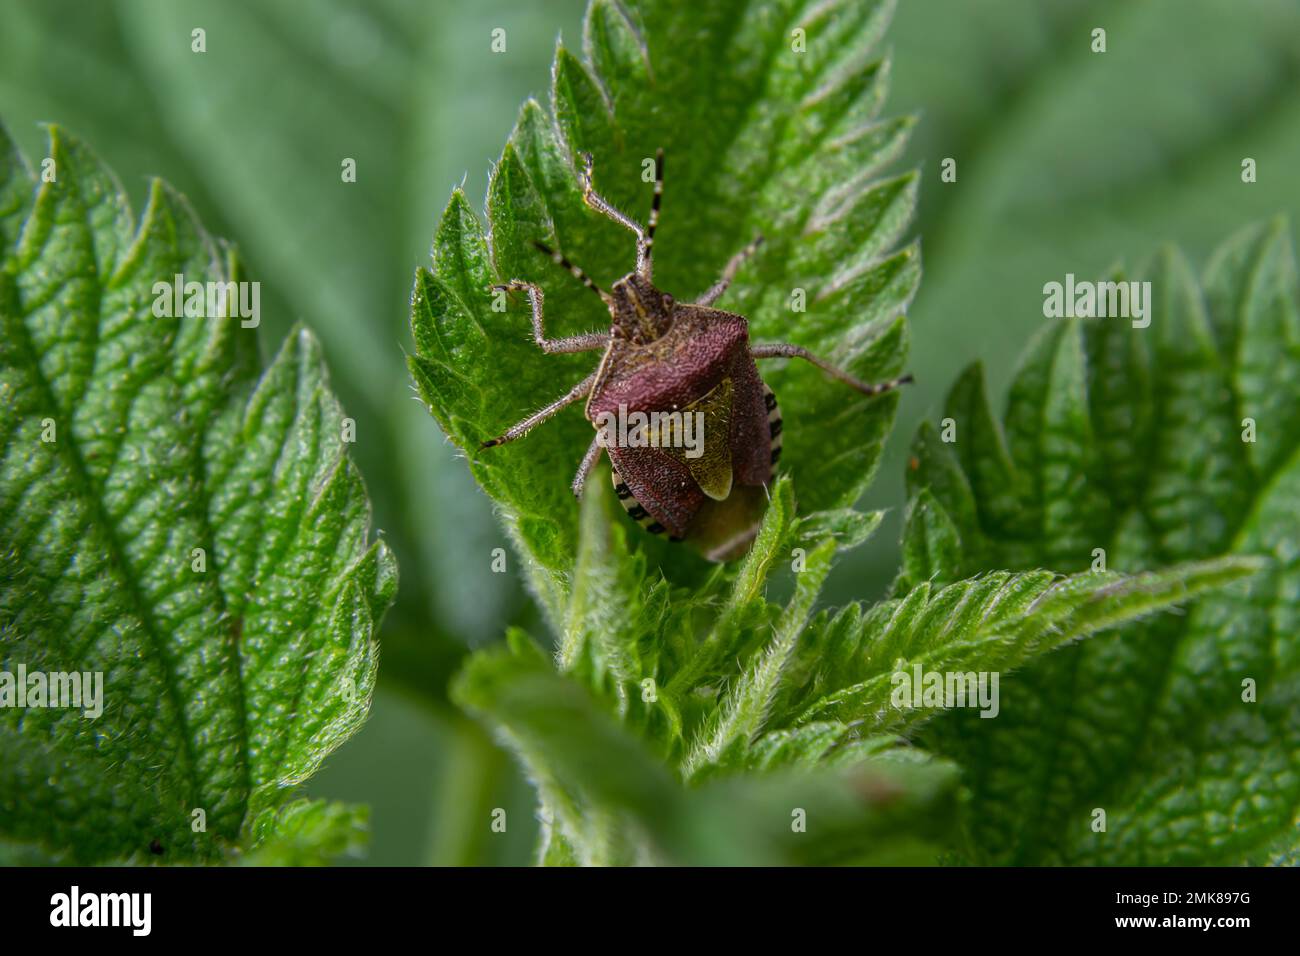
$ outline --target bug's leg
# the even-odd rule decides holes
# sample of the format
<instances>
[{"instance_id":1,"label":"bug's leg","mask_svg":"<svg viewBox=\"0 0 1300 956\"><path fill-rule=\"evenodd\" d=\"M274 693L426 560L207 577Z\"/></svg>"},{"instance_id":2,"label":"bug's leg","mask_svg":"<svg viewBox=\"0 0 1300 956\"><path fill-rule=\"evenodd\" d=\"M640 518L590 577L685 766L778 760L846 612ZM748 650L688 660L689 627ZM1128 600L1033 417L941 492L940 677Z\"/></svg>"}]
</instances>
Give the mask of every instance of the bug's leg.
<instances>
[{"instance_id":1,"label":"bug's leg","mask_svg":"<svg viewBox=\"0 0 1300 956\"><path fill-rule=\"evenodd\" d=\"M583 200L585 204L632 231L637 236L637 272L648 279L650 275L650 240L642 226L612 205L595 191L592 178L593 158L590 153L582 154L583 168L580 174L580 181L583 191Z\"/></svg>"},{"instance_id":2,"label":"bug's leg","mask_svg":"<svg viewBox=\"0 0 1300 956\"><path fill-rule=\"evenodd\" d=\"M599 460L605 446L601 440L601 434L597 433L582 460L572 483L572 490L575 497L581 499L585 485L591 471Z\"/></svg>"},{"instance_id":3,"label":"bug's leg","mask_svg":"<svg viewBox=\"0 0 1300 956\"><path fill-rule=\"evenodd\" d=\"M752 256L763 242L763 236L758 235L744 248L733 256L726 265L719 280L693 304L701 306L710 306L725 292L746 260Z\"/></svg>"},{"instance_id":4,"label":"bug's leg","mask_svg":"<svg viewBox=\"0 0 1300 956\"><path fill-rule=\"evenodd\" d=\"M790 344L779 343L753 346L750 351L754 358L801 358L820 368L836 379L869 396L875 396L892 390L903 384L913 381L912 374L907 374L883 383L865 383L817 356L802 347Z\"/></svg>"},{"instance_id":5,"label":"bug's leg","mask_svg":"<svg viewBox=\"0 0 1300 956\"><path fill-rule=\"evenodd\" d=\"M569 405L587 396L595 382L598 372L594 372L576 385L563 397L535 412L510 428L500 436L483 442L480 447L485 449L510 442L523 437L535 426L549 419Z\"/></svg>"},{"instance_id":6,"label":"bug's leg","mask_svg":"<svg viewBox=\"0 0 1300 956\"><path fill-rule=\"evenodd\" d=\"M581 335L557 339L549 339L545 337L543 323L543 313L544 295L542 289L535 284L516 280L509 283L491 286L492 290L507 291L526 291L529 297L532 314L533 339L543 352L550 354L574 353L607 347L609 340L608 334L594 332Z\"/></svg>"}]
</instances>

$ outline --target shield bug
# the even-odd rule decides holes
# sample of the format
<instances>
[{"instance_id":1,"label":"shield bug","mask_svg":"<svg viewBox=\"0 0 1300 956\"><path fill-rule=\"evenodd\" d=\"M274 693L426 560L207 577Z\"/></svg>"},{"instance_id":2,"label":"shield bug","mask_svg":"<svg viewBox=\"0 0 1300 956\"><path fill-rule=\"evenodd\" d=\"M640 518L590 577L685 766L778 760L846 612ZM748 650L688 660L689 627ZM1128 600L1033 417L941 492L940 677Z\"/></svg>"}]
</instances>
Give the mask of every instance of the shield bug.
<instances>
[{"instance_id":1,"label":"shield bug","mask_svg":"<svg viewBox=\"0 0 1300 956\"><path fill-rule=\"evenodd\" d=\"M644 228L600 196L593 187L591 155L585 155L580 180L586 205L630 230L636 237L636 268L605 291L559 252L539 242L535 246L602 298L612 317L611 330L551 340L544 333L542 288L522 279L491 287L494 291L525 291L531 304L533 340L547 354L603 350L598 368L564 395L480 446L485 449L516 440L569 405L586 398L586 417L598 429L571 485L577 497L603 452L610 456L615 493L630 516L650 532L690 542L712 560L729 560L749 550L782 447L782 420L775 395L758 374L756 358L801 358L866 396L883 394L912 379L910 375L879 384L864 383L796 344L750 344L746 318L712 307L763 240L760 236L729 260L717 282L693 304L680 303L652 283L652 256L663 191L663 150L656 154L654 192L648 223Z\"/></svg>"}]
</instances>

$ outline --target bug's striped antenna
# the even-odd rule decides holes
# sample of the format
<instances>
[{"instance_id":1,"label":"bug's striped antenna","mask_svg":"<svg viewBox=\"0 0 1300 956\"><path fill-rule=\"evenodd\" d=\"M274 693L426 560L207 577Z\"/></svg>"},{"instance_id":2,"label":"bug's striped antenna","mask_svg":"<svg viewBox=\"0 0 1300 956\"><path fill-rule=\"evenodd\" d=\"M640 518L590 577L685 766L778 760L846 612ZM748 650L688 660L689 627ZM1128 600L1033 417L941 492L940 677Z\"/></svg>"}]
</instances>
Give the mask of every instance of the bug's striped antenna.
<instances>
[{"instance_id":1,"label":"bug's striped antenna","mask_svg":"<svg viewBox=\"0 0 1300 956\"><path fill-rule=\"evenodd\" d=\"M652 204L649 216L644 248L647 264L651 261L654 239L660 216L664 179L664 148L657 148L655 158L655 178Z\"/></svg>"},{"instance_id":2,"label":"bug's striped antenna","mask_svg":"<svg viewBox=\"0 0 1300 956\"><path fill-rule=\"evenodd\" d=\"M551 258L553 262L567 270L585 286L600 296L603 301L609 301L609 295L598 287L594 281L579 267L571 262L560 252L535 239L532 244L540 251Z\"/></svg>"}]
</instances>

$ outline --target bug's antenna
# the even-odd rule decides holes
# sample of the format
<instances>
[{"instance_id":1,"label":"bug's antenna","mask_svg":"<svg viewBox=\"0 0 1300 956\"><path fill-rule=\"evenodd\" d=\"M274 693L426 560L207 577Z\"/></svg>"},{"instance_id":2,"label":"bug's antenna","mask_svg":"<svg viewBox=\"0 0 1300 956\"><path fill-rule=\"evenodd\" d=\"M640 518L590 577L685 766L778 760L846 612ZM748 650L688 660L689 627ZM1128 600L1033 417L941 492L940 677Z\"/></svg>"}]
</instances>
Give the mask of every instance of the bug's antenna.
<instances>
[{"instance_id":1,"label":"bug's antenna","mask_svg":"<svg viewBox=\"0 0 1300 956\"><path fill-rule=\"evenodd\" d=\"M548 256L558 265L566 269L585 286L600 296L603 301L609 302L609 295L598 287L595 283L582 269L571 262L560 252L535 239L532 244L540 251Z\"/></svg>"},{"instance_id":2,"label":"bug's antenna","mask_svg":"<svg viewBox=\"0 0 1300 956\"><path fill-rule=\"evenodd\" d=\"M653 198L644 242L646 277L649 278L652 265L652 253L655 233L659 221L664 179L664 151L661 147L656 150L655 161L655 177Z\"/></svg>"}]
</instances>

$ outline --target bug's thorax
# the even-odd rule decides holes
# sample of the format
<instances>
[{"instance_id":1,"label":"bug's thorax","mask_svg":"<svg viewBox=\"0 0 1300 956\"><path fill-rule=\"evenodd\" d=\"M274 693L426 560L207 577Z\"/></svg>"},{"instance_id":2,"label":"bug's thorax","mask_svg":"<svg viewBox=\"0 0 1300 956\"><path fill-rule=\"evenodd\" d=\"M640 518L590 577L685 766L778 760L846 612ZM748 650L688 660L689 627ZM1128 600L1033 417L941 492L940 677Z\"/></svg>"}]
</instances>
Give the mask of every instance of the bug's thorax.
<instances>
[{"instance_id":1,"label":"bug's thorax","mask_svg":"<svg viewBox=\"0 0 1300 956\"><path fill-rule=\"evenodd\" d=\"M672 297L656 288L648 278L633 271L619 280L611 287L608 303L615 335L623 338L635 345L646 345L662 337L672 328L675 302Z\"/></svg>"}]
</instances>

